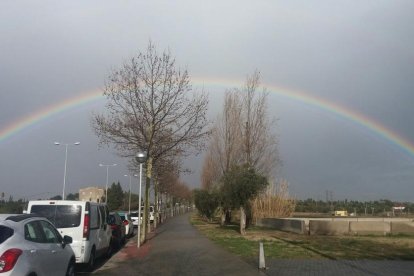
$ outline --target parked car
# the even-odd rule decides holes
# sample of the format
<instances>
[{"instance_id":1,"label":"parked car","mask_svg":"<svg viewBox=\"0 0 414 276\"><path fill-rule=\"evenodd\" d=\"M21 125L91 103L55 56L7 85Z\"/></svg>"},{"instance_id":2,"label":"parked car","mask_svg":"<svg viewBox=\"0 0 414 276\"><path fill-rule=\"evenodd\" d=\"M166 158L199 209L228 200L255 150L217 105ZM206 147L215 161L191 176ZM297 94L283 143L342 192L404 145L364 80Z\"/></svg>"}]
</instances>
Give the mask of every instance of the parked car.
<instances>
[{"instance_id":1,"label":"parked car","mask_svg":"<svg viewBox=\"0 0 414 276\"><path fill-rule=\"evenodd\" d=\"M50 221L45 218L34 215L8 215L2 214L0 217L0 275L75 275L75 255L72 249L68 244L72 243L72 238L68 236L62 237Z\"/></svg>"},{"instance_id":2,"label":"parked car","mask_svg":"<svg viewBox=\"0 0 414 276\"><path fill-rule=\"evenodd\" d=\"M127 237L131 237L133 234L133 229L134 227L133 222L129 213L125 212L118 212L125 226L125 230L126 234Z\"/></svg>"},{"instance_id":3,"label":"parked car","mask_svg":"<svg viewBox=\"0 0 414 276\"><path fill-rule=\"evenodd\" d=\"M131 212L131 214L130 215L133 223L133 227L136 228L138 227L138 211L134 211L136 212ZM142 212L141 214L141 221L142 219Z\"/></svg>"},{"instance_id":4,"label":"parked car","mask_svg":"<svg viewBox=\"0 0 414 276\"><path fill-rule=\"evenodd\" d=\"M123 222L123 221L117 212L110 212L108 218L108 223L110 226L112 230L112 244L113 248L120 248L123 243L124 245L126 238L125 226Z\"/></svg>"},{"instance_id":5,"label":"parked car","mask_svg":"<svg viewBox=\"0 0 414 276\"><path fill-rule=\"evenodd\" d=\"M131 218L133 222L134 227L136 228L138 225L138 211L134 211L136 212L131 212ZM153 223L154 221L154 208L151 204L149 207L149 219L150 223ZM144 206L141 206L141 216L140 220L142 221L143 214L144 210Z\"/></svg>"},{"instance_id":6,"label":"parked car","mask_svg":"<svg viewBox=\"0 0 414 276\"><path fill-rule=\"evenodd\" d=\"M154 221L154 206L150 205L152 206L149 206L149 217L150 223L153 223Z\"/></svg>"},{"instance_id":7,"label":"parked car","mask_svg":"<svg viewBox=\"0 0 414 276\"><path fill-rule=\"evenodd\" d=\"M73 241L71 245L76 257L76 263L84 264L89 271L93 270L96 258L105 255L110 255L112 251L111 243L112 233L111 227L108 226L107 221L109 212L106 204L91 202L62 200L40 200L36 201L29 201L28 206L27 213L36 214L43 216L50 220L62 235L67 235L72 237Z\"/></svg>"}]
</instances>

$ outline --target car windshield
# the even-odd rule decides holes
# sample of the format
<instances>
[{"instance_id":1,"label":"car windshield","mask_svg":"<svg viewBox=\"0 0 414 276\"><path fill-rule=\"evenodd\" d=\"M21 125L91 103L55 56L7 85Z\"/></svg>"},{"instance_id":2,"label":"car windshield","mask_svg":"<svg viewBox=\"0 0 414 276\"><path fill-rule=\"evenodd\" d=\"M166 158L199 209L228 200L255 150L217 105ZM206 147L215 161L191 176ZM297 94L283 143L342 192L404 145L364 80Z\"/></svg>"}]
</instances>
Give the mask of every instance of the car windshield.
<instances>
[{"instance_id":1,"label":"car windshield","mask_svg":"<svg viewBox=\"0 0 414 276\"><path fill-rule=\"evenodd\" d=\"M138 213L136 212L132 213L131 212L131 217L138 217Z\"/></svg>"},{"instance_id":2,"label":"car windshield","mask_svg":"<svg viewBox=\"0 0 414 276\"><path fill-rule=\"evenodd\" d=\"M126 216L124 215L120 215L120 216L122 220L126 220Z\"/></svg>"},{"instance_id":3,"label":"car windshield","mask_svg":"<svg viewBox=\"0 0 414 276\"><path fill-rule=\"evenodd\" d=\"M50 220L55 226L57 228L64 228L79 227L81 219L81 215L82 205L33 205L31 209L31 213L35 213L39 215L43 216Z\"/></svg>"},{"instance_id":4,"label":"car windshield","mask_svg":"<svg viewBox=\"0 0 414 276\"><path fill-rule=\"evenodd\" d=\"M14 231L14 230L8 227L4 226L1 226L0 224L0 244L1 244L5 241L10 237L13 235Z\"/></svg>"}]
</instances>

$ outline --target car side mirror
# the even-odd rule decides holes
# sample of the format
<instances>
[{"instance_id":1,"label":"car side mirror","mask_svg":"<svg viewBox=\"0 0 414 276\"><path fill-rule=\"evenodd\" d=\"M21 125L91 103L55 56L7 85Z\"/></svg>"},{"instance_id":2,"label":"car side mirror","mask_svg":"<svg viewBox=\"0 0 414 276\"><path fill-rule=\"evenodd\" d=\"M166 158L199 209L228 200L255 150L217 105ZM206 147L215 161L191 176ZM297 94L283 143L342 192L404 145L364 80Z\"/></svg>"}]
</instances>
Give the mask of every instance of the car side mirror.
<instances>
[{"instance_id":1,"label":"car side mirror","mask_svg":"<svg viewBox=\"0 0 414 276\"><path fill-rule=\"evenodd\" d=\"M67 244L71 244L73 241L72 237L66 235L63 237L62 244L63 249Z\"/></svg>"}]
</instances>

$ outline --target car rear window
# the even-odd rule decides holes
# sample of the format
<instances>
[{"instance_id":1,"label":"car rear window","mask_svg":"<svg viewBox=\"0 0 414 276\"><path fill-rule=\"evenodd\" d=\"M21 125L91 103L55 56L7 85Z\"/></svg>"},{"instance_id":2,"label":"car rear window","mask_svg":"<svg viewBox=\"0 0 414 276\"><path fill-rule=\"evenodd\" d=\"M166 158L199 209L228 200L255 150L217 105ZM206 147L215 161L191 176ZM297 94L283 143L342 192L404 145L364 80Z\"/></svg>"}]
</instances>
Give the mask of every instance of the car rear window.
<instances>
[{"instance_id":1,"label":"car rear window","mask_svg":"<svg viewBox=\"0 0 414 276\"><path fill-rule=\"evenodd\" d=\"M14 234L14 230L8 227L4 226L1 226L0 224L0 244L1 244L9 238Z\"/></svg>"},{"instance_id":2,"label":"car rear window","mask_svg":"<svg viewBox=\"0 0 414 276\"><path fill-rule=\"evenodd\" d=\"M120 215L121 219L123 220L127 219L125 217L125 215Z\"/></svg>"},{"instance_id":3,"label":"car rear window","mask_svg":"<svg viewBox=\"0 0 414 276\"><path fill-rule=\"evenodd\" d=\"M132 213L131 212L131 217L138 217L138 213L134 213L136 212Z\"/></svg>"},{"instance_id":4,"label":"car rear window","mask_svg":"<svg viewBox=\"0 0 414 276\"><path fill-rule=\"evenodd\" d=\"M113 214L109 214L108 220L108 224L112 225L116 224L116 218Z\"/></svg>"},{"instance_id":5,"label":"car rear window","mask_svg":"<svg viewBox=\"0 0 414 276\"><path fill-rule=\"evenodd\" d=\"M81 221L81 217L82 205L33 205L30 212L35 213L48 219L54 224L56 228L65 228L78 227Z\"/></svg>"}]
</instances>

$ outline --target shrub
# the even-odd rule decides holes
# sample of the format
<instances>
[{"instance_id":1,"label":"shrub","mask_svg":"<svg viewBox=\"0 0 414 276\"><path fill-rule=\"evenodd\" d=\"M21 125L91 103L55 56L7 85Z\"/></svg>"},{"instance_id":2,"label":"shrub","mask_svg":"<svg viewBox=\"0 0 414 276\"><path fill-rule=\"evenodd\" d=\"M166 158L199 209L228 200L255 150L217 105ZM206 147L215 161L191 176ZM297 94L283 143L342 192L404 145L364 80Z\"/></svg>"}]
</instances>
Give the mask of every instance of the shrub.
<instances>
[{"instance_id":1,"label":"shrub","mask_svg":"<svg viewBox=\"0 0 414 276\"><path fill-rule=\"evenodd\" d=\"M206 190L195 190L194 193L194 200L196 207L201 215L209 220L211 220L214 216L216 210L219 204L219 198L217 194L213 192L210 192Z\"/></svg>"}]
</instances>

